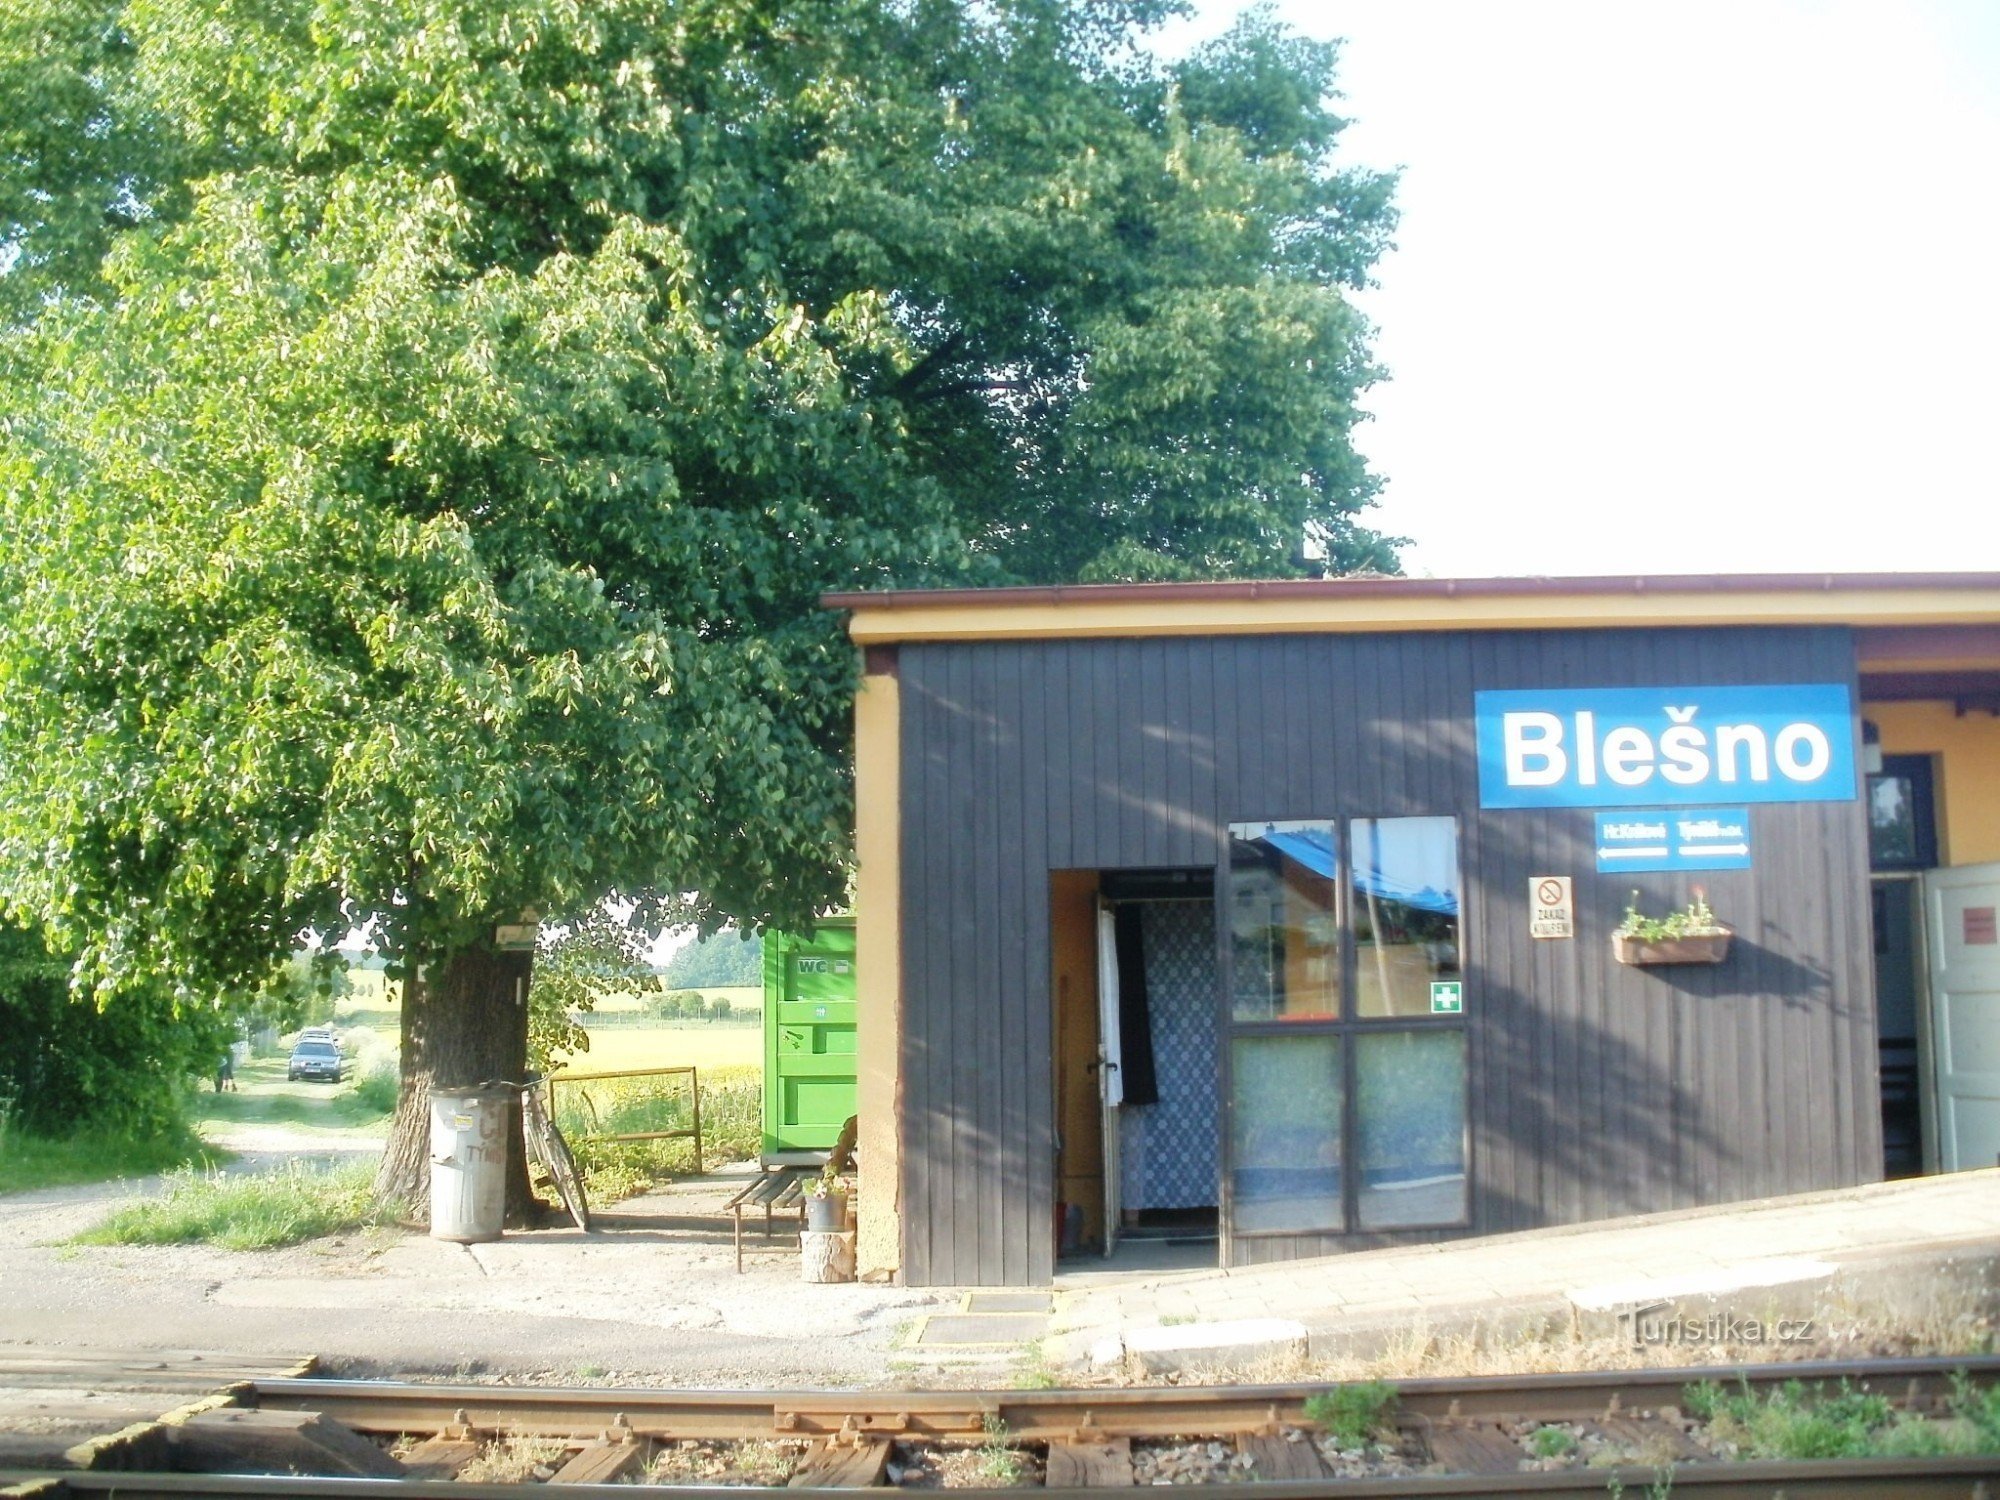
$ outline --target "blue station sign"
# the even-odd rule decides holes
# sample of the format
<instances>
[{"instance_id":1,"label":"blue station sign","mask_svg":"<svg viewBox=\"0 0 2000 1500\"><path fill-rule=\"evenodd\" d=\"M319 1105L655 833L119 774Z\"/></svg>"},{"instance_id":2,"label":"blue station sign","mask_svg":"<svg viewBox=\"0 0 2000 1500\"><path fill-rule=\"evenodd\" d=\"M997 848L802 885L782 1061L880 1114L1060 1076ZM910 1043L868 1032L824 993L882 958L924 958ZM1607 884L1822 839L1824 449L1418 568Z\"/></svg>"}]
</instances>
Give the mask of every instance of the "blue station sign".
<instances>
[{"instance_id":1,"label":"blue station sign","mask_svg":"<svg viewBox=\"0 0 2000 1500\"><path fill-rule=\"evenodd\" d=\"M1745 808L1717 809L1623 811L1596 815L1596 867L1599 872L1644 872L1745 869L1752 865L1749 810Z\"/></svg>"},{"instance_id":2,"label":"blue station sign","mask_svg":"<svg viewBox=\"0 0 2000 1500\"><path fill-rule=\"evenodd\" d=\"M1845 684L1673 688L1511 690L1475 692L1475 721L1481 804L1485 808L1691 806L1727 801L1755 803L1852 800L1857 794L1852 705Z\"/></svg>"}]
</instances>

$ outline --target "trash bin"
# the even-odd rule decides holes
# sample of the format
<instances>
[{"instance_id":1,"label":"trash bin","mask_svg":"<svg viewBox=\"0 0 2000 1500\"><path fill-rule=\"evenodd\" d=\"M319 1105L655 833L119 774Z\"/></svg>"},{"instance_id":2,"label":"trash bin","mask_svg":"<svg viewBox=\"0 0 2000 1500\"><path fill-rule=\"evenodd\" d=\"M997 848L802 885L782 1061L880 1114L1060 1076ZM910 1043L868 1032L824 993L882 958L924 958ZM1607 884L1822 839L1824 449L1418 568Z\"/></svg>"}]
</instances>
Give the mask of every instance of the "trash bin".
<instances>
[{"instance_id":1,"label":"trash bin","mask_svg":"<svg viewBox=\"0 0 2000 1500\"><path fill-rule=\"evenodd\" d=\"M503 1085L433 1086L431 1094L431 1237L462 1243L488 1242L500 1239L504 1222L509 1106L516 1090Z\"/></svg>"}]
</instances>

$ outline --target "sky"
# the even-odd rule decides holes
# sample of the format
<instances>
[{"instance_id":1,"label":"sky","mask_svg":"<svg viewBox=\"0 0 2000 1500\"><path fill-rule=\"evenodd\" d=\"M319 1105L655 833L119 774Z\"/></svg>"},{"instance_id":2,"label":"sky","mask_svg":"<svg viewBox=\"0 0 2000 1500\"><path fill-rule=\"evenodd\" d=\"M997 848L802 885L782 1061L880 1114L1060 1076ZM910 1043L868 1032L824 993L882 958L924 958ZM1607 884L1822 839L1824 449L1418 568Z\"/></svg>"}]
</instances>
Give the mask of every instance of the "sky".
<instances>
[{"instance_id":1,"label":"sky","mask_svg":"<svg viewBox=\"0 0 2000 1500\"><path fill-rule=\"evenodd\" d=\"M1390 380L1371 391L1359 443L1388 486L1371 524L1407 539L1405 571L1435 577L1537 574L2000 570L2000 0L1321 0L1277 0L1277 13L1310 36L1342 38L1340 162L1400 170L1398 241L1363 300ZM1172 51L1224 30L1241 8L1234 0L1204 0L1160 41Z\"/></svg>"}]
</instances>

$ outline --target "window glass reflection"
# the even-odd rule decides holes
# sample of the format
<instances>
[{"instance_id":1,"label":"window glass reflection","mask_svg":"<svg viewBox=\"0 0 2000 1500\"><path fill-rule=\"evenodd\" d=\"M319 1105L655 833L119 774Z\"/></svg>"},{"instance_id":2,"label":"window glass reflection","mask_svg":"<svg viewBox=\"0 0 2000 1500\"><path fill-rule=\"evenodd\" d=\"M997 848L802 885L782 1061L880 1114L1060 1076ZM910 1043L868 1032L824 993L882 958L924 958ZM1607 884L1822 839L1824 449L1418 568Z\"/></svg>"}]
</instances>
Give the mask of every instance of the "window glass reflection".
<instances>
[{"instance_id":1,"label":"window glass reflection","mask_svg":"<svg viewBox=\"0 0 2000 1500\"><path fill-rule=\"evenodd\" d=\"M1352 820L1352 886L1357 1012L1360 1017L1431 1015L1431 982L1460 977L1460 895L1457 820L1448 816Z\"/></svg>"},{"instance_id":2,"label":"window glass reflection","mask_svg":"<svg viewBox=\"0 0 2000 1500\"><path fill-rule=\"evenodd\" d=\"M1912 783L1908 778L1894 775L1876 775L1868 778L1868 807L1870 822L1871 864L1877 867L1909 867L1918 861L1917 818Z\"/></svg>"},{"instance_id":3,"label":"window glass reflection","mask_svg":"<svg viewBox=\"0 0 2000 1500\"><path fill-rule=\"evenodd\" d=\"M1337 1017L1340 1007L1340 957L1337 900L1335 826L1332 822L1293 821L1231 824L1229 903L1233 952L1233 1017L1240 1022Z\"/></svg>"}]
</instances>

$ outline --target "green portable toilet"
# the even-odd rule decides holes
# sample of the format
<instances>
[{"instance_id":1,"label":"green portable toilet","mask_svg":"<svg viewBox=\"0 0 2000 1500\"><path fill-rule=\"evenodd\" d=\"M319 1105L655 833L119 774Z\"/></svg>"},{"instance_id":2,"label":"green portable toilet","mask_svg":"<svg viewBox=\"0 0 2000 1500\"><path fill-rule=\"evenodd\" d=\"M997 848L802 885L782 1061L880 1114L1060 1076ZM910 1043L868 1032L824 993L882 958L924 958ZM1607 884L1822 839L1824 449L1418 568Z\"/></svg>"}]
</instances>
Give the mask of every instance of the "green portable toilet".
<instances>
[{"instance_id":1,"label":"green portable toilet","mask_svg":"<svg viewBox=\"0 0 2000 1500\"><path fill-rule=\"evenodd\" d=\"M811 938L779 933L768 934L764 944L764 1023L763 1157L766 1164L816 1160L833 1146L846 1119L856 1112L856 934L852 916L823 919Z\"/></svg>"}]
</instances>

